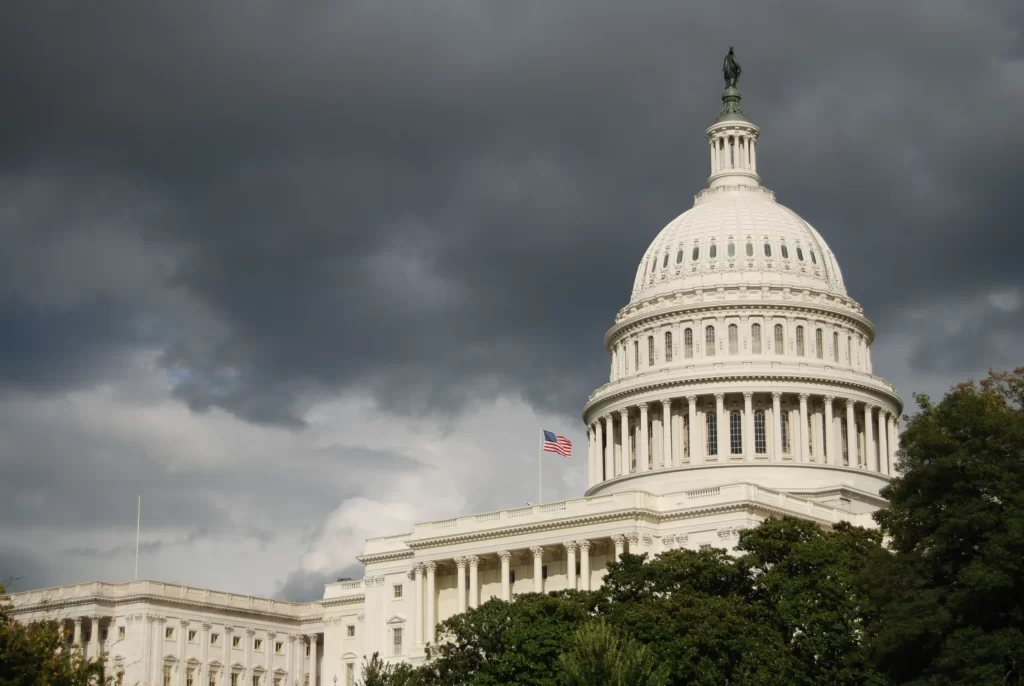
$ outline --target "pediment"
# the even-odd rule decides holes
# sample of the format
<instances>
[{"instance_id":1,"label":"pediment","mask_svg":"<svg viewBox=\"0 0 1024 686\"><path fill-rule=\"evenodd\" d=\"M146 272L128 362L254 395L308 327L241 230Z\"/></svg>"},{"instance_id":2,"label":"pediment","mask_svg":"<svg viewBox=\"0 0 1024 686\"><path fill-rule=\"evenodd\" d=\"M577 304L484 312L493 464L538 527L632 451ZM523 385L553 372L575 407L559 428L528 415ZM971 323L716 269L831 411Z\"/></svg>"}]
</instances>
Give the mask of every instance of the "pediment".
<instances>
[{"instance_id":1,"label":"pediment","mask_svg":"<svg viewBox=\"0 0 1024 686\"><path fill-rule=\"evenodd\" d=\"M240 671L245 669L244 665L240 663L236 662L232 664L231 668L233 671L238 670Z\"/></svg>"},{"instance_id":2,"label":"pediment","mask_svg":"<svg viewBox=\"0 0 1024 686\"><path fill-rule=\"evenodd\" d=\"M407 620L403 615L399 614L394 614L386 623L387 625L404 624Z\"/></svg>"},{"instance_id":3,"label":"pediment","mask_svg":"<svg viewBox=\"0 0 1024 686\"><path fill-rule=\"evenodd\" d=\"M213 668L218 669L222 666L219 660L214 660L209 663L209 667Z\"/></svg>"},{"instance_id":4,"label":"pediment","mask_svg":"<svg viewBox=\"0 0 1024 686\"><path fill-rule=\"evenodd\" d=\"M359 656L352 652L348 652L343 654L341 660L358 660Z\"/></svg>"}]
</instances>

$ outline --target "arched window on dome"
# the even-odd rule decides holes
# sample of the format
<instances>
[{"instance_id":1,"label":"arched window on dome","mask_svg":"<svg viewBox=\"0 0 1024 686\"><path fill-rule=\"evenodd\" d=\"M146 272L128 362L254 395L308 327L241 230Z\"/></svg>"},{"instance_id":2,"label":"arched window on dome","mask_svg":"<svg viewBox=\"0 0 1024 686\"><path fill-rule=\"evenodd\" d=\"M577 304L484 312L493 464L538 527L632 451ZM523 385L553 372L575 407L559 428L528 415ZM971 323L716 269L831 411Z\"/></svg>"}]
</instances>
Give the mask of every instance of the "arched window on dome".
<instances>
[{"instance_id":1,"label":"arched window on dome","mask_svg":"<svg viewBox=\"0 0 1024 686\"><path fill-rule=\"evenodd\" d=\"M767 258L771 258L772 254L771 246L767 241L764 245L764 256Z\"/></svg>"},{"instance_id":2,"label":"arched window on dome","mask_svg":"<svg viewBox=\"0 0 1024 686\"><path fill-rule=\"evenodd\" d=\"M727 248L727 256L731 258L735 256L735 245L733 242L729 242Z\"/></svg>"},{"instance_id":3,"label":"arched window on dome","mask_svg":"<svg viewBox=\"0 0 1024 686\"><path fill-rule=\"evenodd\" d=\"M816 257L815 252L811 249L810 254L812 264L817 265Z\"/></svg>"},{"instance_id":4,"label":"arched window on dome","mask_svg":"<svg viewBox=\"0 0 1024 686\"><path fill-rule=\"evenodd\" d=\"M648 351L647 366L653 366L655 360L654 337L652 336L648 336Z\"/></svg>"},{"instance_id":5,"label":"arched window on dome","mask_svg":"<svg viewBox=\"0 0 1024 686\"><path fill-rule=\"evenodd\" d=\"M777 355L781 355L785 354L784 330L782 324L776 324L774 328L774 339L775 351Z\"/></svg>"},{"instance_id":6,"label":"arched window on dome","mask_svg":"<svg viewBox=\"0 0 1024 686\"><path fill-rule=\"evenodd\" d=\"M754 250L752 242L747 242L746 245L746 254L748 257L752 257L754 253Z\"/></svg>"},{"instance_id":7,"label":"arched window on dome","mask_svg":"<svg viewBox=\"0 0 1024 686\"><path fill-rule=\"evenodd\" d=\"M699 258L699 246L695 246L692 251L692 261L697 261Z\"/></svg>"},{"instance_id":8,"label":"arched window on dome","mask_svg":"<svg viewBox=\"0 0 1024 686\"><path fill-rule=\"evenodd\" d=\"M708 456L717 456L718 441L717 432L717 418L715 412L707 412L706 418L707 452Z\"/></svg>"},{"instance_id":9,"label":"arched window on dome","mask_svg":"<svg viewBox=\"0 0 1024 686\"><path fill-rule=\"evenodd\" d=\"M817 359L823 359L823 331L820 327L816 330L815 339L816 355Z\"/></svg>"},{"instance_id":10,"label":"arched window on dome","mask_svg":"<svg viewBox=\"0 0 1024 686\"><path fill-rule=\"evenodd\" d=\"M846 353L846 363L849 367L851 364L851 356L852 340L852 336L848 336L847 342Z\"/></svg>"},{"instance_id":11,"label":"arched window on dome","mask_svg":"<svg viewBox=\"0 0 1024 686\"><path fill-rule=\"evenodd\" d=\"M634 341L634 351L634 367L635 371L639 371L640 367L639 346L639 341Z\"/></svg>"},{"instance_id":12,"label":"arched window on dome","mask_svg":"<svg viewBox=\"0 0 1024 686\"><path fill-rule=\"evenodd\" d=\"M786 245L782 243L781 248L781 255L783 259L787 259L789 258L788 249Z\"/></svg>"},{"instance_id":13,"label":"arched window on dome","mask_svg":"<svg viewBox=\"0 0 1024 686\"><path fill-rule=\"evenodd\" d=\"M801 246L797 246L796 251L797 259L800 261L804 261L804 257Z\"/></svg>"},{"instance_id":14,"label":"arched window on dome","mask_svg":"<svg viewBox=\"0 0 1024 686\"><path fill-rule=\"evenodd\" d=\"M677 253L676 260L676 264L680 264L683 260L684 255L684 251L680 248Z\"/></svg>"},{"instance_id":15,"label":"arched window on dome","mask_svg":"<svg viewBox=\"0 0 1024 686\"><path fill-rule=\"evenodd\" d=\"M734 455L738 455L742 454L742 420L741 413L737 410L733 410L729 412L730 420L730 454Z\"/></svg>"},{"instance_id":16,"label":"arched window on dome","mask_svg":"<svg viewBox=\"0 0 1024 686\"><path fill-rule=\"evenodd\" d=\"M761 329L761 325L758 323L753 323L751 327L751 346L753 354L762 354Z\"/></svg>"},{"instance_id":17,"label":"arched window on dome","mask_svg":"<svg viewBox=\"0 0 1024 686\"><path fill-rule=\"evenodd\" d=\"M668 264L669 258L669 253L667 250L664 255L662 268L666 268Z\"/></svg>"},{"instance_id":18,"label":"arched window on dome","mask_svg":"<svg viewBox=\"0 0 1024 686\"><path fill-rule=\"evenodd\" d=\"M795 337L796 351L798 356L805 356L805 345L804 328L802 325L796 327Z\"/></svg>"},{"instance_id":19,"label":"arched window on dome","mask_svg":"<svg viewBox=\"0 0 1024 686\"><path fill-rule=\"evenodd\" d=\"M709 259L716 259L717 253L717 243L711 243L709 250Z\"/></svg>"},{"instance_id":20,"label":"arched window on dome","mask_svg":"<svg viewBox=\"0 0 1024 686\"><path fill-rule=\"evenodd\" d=\"M705 354L709 357L715 355L715 330L713 325L708 325L705 330L706 338Z\"/></svg>"},{"instance_id":21,"label":"arched window on dome","mask_svg":"<svg viewBox=\"0 0 1024 686\"><path fill-rule=\"evenodd\" d=\"M672 362L673 356L673 351L672 332L665 332L664 339L665 363Z\"/></svg>"},{"instance_id":22,"label":"arched window on dome","mask_svg":"<svg viewBox=\"0 0 1024 686\"><path fill-rule=\"evenodd\" d=\"M684 331L684 356L687 360L693 358L693 332L691 328L686 328Z\"/></svg>"},{"instance_id":23,"label":"arched window on dome","mask_svg":"<svg viewBox=\"0 0 1024 686\"><path fill-rule=\"evenodd\" d=\"M832 348L833 346L833 358L834 362L838 364L840 359L839 346L839 335L836 331L833 334Z\"/></svg>"},{"instance_id":24,"label":"arched window on dome","mask_svg":"<svg viewBox=\"0 0 1024 686\"><path fill-rule=\"evenodd\" d=\"M622 364L622 371L623 375L627 375L629 373L629 369L628 350L627 345L624 341L621 346L620 352L619 356Z\"/></svg>"},{"instance_id":25,"label":"arched window on dome","mask_svg":"<svg viewBox=\"0 0 1024 686\"><path fill-rule=\"evenodd\" d=\"M765 416L765 410L759 409L754 412L754 433L755 453L759 455L763 455L767 453L766 427Z\"/></svg>"},{"instance_id":26,"label":"arched window on dome","mask_svg":"<svg viewBox=\"0 0 1024 686\"><path fill-rule=\"evenodd\" d=\"M781 410L780 423L782 450L784 454L791 454L792 450L789 412L786 410Z\"/></svg>"},{"instance_id":27,"label":"arched window on dome","mask_svg":"<svg viewBox=\"0 0 1024 686\"><path fill-rule=\"evenodd\" d=\"M846 417L840 417L841 441L841 449L843 462L844 466L849 464L848 437L848 426Z\"/></svg>"},{"instance_id":28,"label":"arched window on dome","mask_svg":"<svg viewBox=\"0 0 1024 686\"><path fill-rule=\"evenodd\" d=\"M738 354L738 327L735 323L728 326L728 336L729 354L734 355Z\"/></svg>"},{"instance_id":29,"label":"arched window on dome","mask_svg":"<svg viewBox=\"0 0 1024 686\"><path fill-rule=\"evenodd\" d=\"M656 270L657 266L657 260L656 255L652 256L651 263L651 274L654 274Z\"/></svg>"}]
</instances>

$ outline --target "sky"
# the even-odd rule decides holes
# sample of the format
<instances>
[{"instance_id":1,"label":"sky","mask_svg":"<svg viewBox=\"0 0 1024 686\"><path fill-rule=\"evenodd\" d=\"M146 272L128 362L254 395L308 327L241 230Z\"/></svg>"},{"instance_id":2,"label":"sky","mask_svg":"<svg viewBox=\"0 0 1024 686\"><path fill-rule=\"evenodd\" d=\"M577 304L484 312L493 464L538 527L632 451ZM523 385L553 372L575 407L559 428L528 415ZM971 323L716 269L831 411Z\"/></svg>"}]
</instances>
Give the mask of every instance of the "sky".
<instances>
[{"instance_id":1,"label":"sky","mask_svg":"<svg viewBox=\"0 0 1024 686\"><path fill-rule=\"evenodd\" d=\"M915 391L939 396L956 381L1024 364L1024 183L1024 5L1017 0L736 1L456 0L327 1L210 0L4 0L0 12L0 572L14 591L91 580L134 579L137 497L143 497L139 577L294 600L313 600L335 576L359 576L362 540L408 530L414 522L520 505L537 499L537 431L540 426L566 434L577 447L573 459L546 458L544 500L579 497L585 489L584 399L608 376L602 337L628 300L637 264L659 230L690 206L709 173L705 132L720 108L722 57L735 45L744 109L761 130L757 159L763 182L821 233L840 261L847 288L879 330L872 354L876 373L896 384L910 412Z\"/></svg>"}]
</instances>

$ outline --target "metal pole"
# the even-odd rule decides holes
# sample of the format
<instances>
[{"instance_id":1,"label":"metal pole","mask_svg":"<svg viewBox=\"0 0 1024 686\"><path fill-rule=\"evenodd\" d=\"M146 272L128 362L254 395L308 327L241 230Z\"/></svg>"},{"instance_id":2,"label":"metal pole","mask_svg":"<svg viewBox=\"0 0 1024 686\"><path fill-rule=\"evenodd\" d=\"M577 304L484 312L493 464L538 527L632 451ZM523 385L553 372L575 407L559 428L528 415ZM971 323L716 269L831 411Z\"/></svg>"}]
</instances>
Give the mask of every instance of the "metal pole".
<instances>
[{"instance_id":1,"label":"metal pole","mask_svg":"<svg viewBox=\"0 0 1024 686\"><path fill-rule=\"evenodd\" d=\"M137 522L136 553L135 566L135 580L138 581L139 555L139 540L141 517L141 494L138 497Z\"/></svg>"},{"instance_id":2,"label":"metal pole","mask_svg":"<svg viewBox=\"0 0 1024 686\"><path fill-rule=\"evenodd\" d=\"M543 444L543 430L541 427L539 430L538 459L538 505L542 504L542 466Z\"/></svg>"}]
</instances>

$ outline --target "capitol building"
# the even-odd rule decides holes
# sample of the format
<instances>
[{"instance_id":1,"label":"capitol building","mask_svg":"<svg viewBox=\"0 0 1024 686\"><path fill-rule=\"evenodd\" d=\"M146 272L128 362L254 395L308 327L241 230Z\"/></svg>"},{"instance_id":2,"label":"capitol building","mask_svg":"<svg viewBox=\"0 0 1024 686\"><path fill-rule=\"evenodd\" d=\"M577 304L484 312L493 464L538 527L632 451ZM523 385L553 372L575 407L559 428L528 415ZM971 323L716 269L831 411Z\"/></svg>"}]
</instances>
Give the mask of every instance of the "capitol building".
<instances>
[{"instance_id":1,"label":"capitol building","mask_svg":"<svg viewBox=\"0 0 1024 686\"><path fill-rule=\"evenodd\" d=\"M874 528L872 513L887 504L879 494L893 473L902 403L892 385L873 373L871 347L877 331L858 303L848 295L837 259L818 232L763 185L758 170L758 127L745 115L735 83L727 80L722 110L706 132L710 176L690 207L661 230L642 254L628 302L617 314L604 337L609 380L590 395L581 412L587 435L587 491L576 499L419 523L410 530L366 541L359 559L365 567L363 579L327 583L320 601L295 603L151 581L78 584L11 595L18 619L57 618L89 656L105 653L114 672L128 686L345 686L357 680L363 657L377 651L388 660L422 662L425 644L435 641L437 623L495 597L511 601L516 594L600 587L608 564L624 552L656 554L674 548L734 548L740 531L773 516L798 516L827 527L841 521Z\"/></svg>"}]
</instances>

